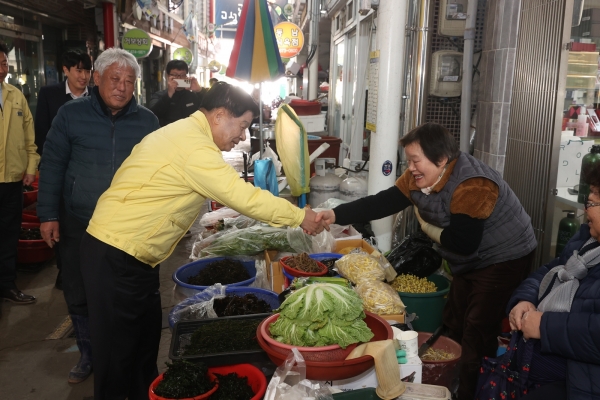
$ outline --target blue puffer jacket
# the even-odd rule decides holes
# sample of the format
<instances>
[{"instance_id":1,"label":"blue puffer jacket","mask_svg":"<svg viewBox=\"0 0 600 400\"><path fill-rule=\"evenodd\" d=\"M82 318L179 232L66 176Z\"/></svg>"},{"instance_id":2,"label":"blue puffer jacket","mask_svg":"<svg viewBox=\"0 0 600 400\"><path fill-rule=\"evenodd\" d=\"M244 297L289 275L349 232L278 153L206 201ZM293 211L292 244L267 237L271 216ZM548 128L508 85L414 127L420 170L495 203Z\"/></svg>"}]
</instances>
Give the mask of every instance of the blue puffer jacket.
<instances>
[{"instance_id":1,"label":"blue puffer jacket","mask_svg":"<svg viewBox=\"0 0 600 400\"><path fill-rule=\"evenodd\" d=\"M550 312L543 313L540 326L542 351L565 357L567 361L567 381L569 400L600 400L600 263L588 270L587 276L582 280L573 300L570 313ZM528 301L537 306L539 285L546 273L555 266L561 265L591 237L589 225L582 225L579 232L570 240L559 258L540 268L527 278L512 295L507 308L508 313L520 301Z\"/></svg>"},{"instance_id":2,"label":"blue puffer jacket","mask_svg":"<svg viewBox=\"0 0 600 400\"><path fill-rule=\"evenodd\" d=\"M73 100L62 106L53 121L45 142L40 175L37 212L41 222L59 220L59 207L62 194L67 211L87 225L90 220L99 197L109 186L116 171L131 152L134 146L148 134L159 129L158 119L153 113L132 99L127 108L110 117L95 87L90 96Z\"/></svg>"}]
</instances>

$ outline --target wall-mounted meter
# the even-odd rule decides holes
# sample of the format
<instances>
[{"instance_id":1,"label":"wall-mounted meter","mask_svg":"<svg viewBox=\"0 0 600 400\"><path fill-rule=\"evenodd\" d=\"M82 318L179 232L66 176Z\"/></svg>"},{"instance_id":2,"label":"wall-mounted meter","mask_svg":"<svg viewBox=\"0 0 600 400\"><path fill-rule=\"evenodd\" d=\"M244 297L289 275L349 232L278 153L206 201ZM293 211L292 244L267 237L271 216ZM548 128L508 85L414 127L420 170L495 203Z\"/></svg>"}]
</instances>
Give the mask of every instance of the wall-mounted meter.
<instances>
[{"instance_id":1,"label":"wall-mounted meter","mask_svg":"<svg viewBox=\"0 0 600 400\"><path fill-rule=\"evenodd\" d=\"M440 5L440 13L438 25L438 35L460 37L464 36L467 14L467 10L468 0L441 0Z\"/></svg>"},{"instance_id":2,"label":"wall-mounted meter","mask_svg":"<svg viewBox=\"0 0 600 400\"><path fill-rule=\"evenodd\" d=\"M429 94L440 97L456 97L461 95L462 81L462 77L463 53L449 50L442 50L433 53L431 67L432 65Z\"/></svg>"}]
</instances>

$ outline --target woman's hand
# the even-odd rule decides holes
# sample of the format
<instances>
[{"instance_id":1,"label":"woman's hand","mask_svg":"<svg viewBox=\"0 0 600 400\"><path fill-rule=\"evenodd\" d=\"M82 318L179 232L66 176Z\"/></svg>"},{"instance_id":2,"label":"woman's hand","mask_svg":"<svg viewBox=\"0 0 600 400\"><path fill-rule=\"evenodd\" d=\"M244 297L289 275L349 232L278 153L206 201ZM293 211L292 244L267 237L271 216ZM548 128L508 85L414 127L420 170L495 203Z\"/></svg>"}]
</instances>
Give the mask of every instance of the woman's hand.
<instances>
[{"instance_id":1,"label":"woman's hand","mask_svg":"<svg viewBox=\"0 0 600 400\"><path fill-rule=\"evenodd\" d=\"M541 335L540 330L541 319L543 312L535 311L529 311L525 312L521 321L521 330L525 339L540 339Z\"/></svg>"},{"instance_id":2,"label":"woman's hand","mask_svg":"<svg viewBox=\"0 0 600 400\"><path fill-rule=\"evenodd\" d=\"M335 214L333 210L327 209L329 210L323 210L318 213L321 218L322 221L328 225L335 223L335 218L336 220Z\"/></svg>"},{"instance_id":3,"label":"woman's hand","mask_svg":"<svg viewBox=\"0 0 600 400\"><path fill-rule=\"evenodd\" d=\"M526 301L521 301L512 309L509 315L509 320L510 326L512 330L522 330L522 320L525 313L529 312L536 311L536 307L530 302Z\"/></svg>"}]
</instances>

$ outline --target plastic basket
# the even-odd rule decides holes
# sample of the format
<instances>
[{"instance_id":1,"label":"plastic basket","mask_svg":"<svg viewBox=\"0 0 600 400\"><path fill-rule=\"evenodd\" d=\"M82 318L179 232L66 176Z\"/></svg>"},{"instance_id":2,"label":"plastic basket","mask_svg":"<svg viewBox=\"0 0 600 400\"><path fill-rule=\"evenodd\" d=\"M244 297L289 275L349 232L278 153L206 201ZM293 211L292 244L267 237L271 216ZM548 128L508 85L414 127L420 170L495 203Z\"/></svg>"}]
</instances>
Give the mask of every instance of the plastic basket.
<instances>
[{"instance_id":1,"label":"plastic basket","mask_svg":"<svg viewBox=\"0 0 600 400\"><path fill-rule=\"evenodd\" d=\"M151 384L148 393L150 400L172 400L156 395L154 392L154 390L163 379L164 377L164 373L158 376ZM207 392L203 394L190 398L176 399L179 400L195 400L208 399L211 395L215 393L218 388L218 381L213 388ZM209 370L208 374L211 381L215 381L217 379L215 375Z\"/></svg>"},{"instance_id":2,"label":"plastic basket","mask_svg":"<svg viewBox=\"0 0 600 400\"><path fill-rule=\"evenodd\" d=\"M226 319L238 320L241 319L255 319L261 321L272 314L255 314L253 315L234 316L192 321L180 321L175 324L173 331L169 353L169 358L173 360L184 359L191 361L201 361L208 366L215 366L228 365L240 363L253 363L267 361L268 359L266 353L261 349L242 350L236 351L208 354L182 355L183 351L186 346L190 344L192 335L202 324L208 324Z\"/></svg>"},{"instance_id":3,"label":"plastic basket","mask_svg":"<svg viewBox=\"0 0 600 400\"><path fill-rule=\"evenodd\" d=\"M281 303L278 297L278 294L269 290L259 288L247 287L227 286L225 290L225 295L234 295L242 297L247 294L254 294L258 299L266 302L270 305L272 309L277 309ZM175 318L175 314L184 308L202 301L207 301L212 298L212 294L205 291L201 291L195 295L190 297L175 305L169 314L169 323L171 331L176 323Z\"/></svg>"},{"instance_id":4,"label":"plastic basket","mask_svg":"<svg viewBox=\"0 0 600 400\"><path fill-rule=\"evenodd\" d=\"M378 400L382 399L376 394L376 388L364 388L362 389L358 389L340 393L333 394L332 396L334 400Z\"/></svg>"},{"instance_id":5,"label":"plastic basket","mask_svg":"<svg viewBox=\"0 0 600 400\"><path fill-rule=\"evenodd\" d=\"M286 276L299 277L308 277L323 276L327 274L328 270L326 266L319 261L315 260L321 271L312 273L310 272L303 272L295 269L287 265L287 260L294 256L288 256L280 259L278 263L282 266L282 270L287 272ZM313 259L310 255L309 258Z\"/></svg>"},{"instance_id":6,"label":"plastic basket","mask_svg":"<svg viewBox=\"0 0 600 400\"><path fill-rule=\"evenodd\" d=\"M198 274L200 270L204 269L209 263L225 259L236 259L235 257L218 257L203 259L190 263L184 265L178 268L172 275L173 280L176 284L176 290L180 292L187 297L192 296L207 288L209 286L193 285L187 283L188 279L193 276ZM254 282L256 275L255 260L250 261L237 259L238 261L241 261L244 267L248 272L252 278L239 282L227 284L227 286L247 286Z\"/></svg>"},{"instance_id":7,"label":"plastic basket","mask_svg":"<svg viewBox=\"0 0 600 400\"><path fill-rule=\"evenodd\" d=\"M238 364L234 365L217 367L211 367L208 369L209 373L223 375L227 375L234 372L239 377L248 377L248 383L255 395L251 400L261 400L265 393L267 386L267 381L265 376L261 370L250 364Z\"/></svg>"}]
</instances>

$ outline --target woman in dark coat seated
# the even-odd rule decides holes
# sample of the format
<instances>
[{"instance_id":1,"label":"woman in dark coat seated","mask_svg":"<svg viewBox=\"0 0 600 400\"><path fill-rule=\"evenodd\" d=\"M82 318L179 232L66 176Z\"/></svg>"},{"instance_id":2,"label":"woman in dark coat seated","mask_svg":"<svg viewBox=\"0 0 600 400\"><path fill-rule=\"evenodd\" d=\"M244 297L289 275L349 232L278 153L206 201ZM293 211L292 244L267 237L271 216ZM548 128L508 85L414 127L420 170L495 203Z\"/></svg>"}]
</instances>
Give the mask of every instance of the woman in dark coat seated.
<instances>
[{"instance_id":1,"label":"woman in dark coat seated","mask_svg":"<svg viewBox=\"0 0 600 400\"><path fill-rule=\"evenodd\" d=\"M570 241L560 256L536 271L517 288L508 304L511 329L521 330L525 339L539 339L534 345L534 355L530 368L529 380L542 385L521 399L559 399L580 400L600 399L600 241L600 163L583 173L585 180L590 186L590 193L585 209L589 223L581 226L580 230Z\"/></svg>"}]
</instances>

